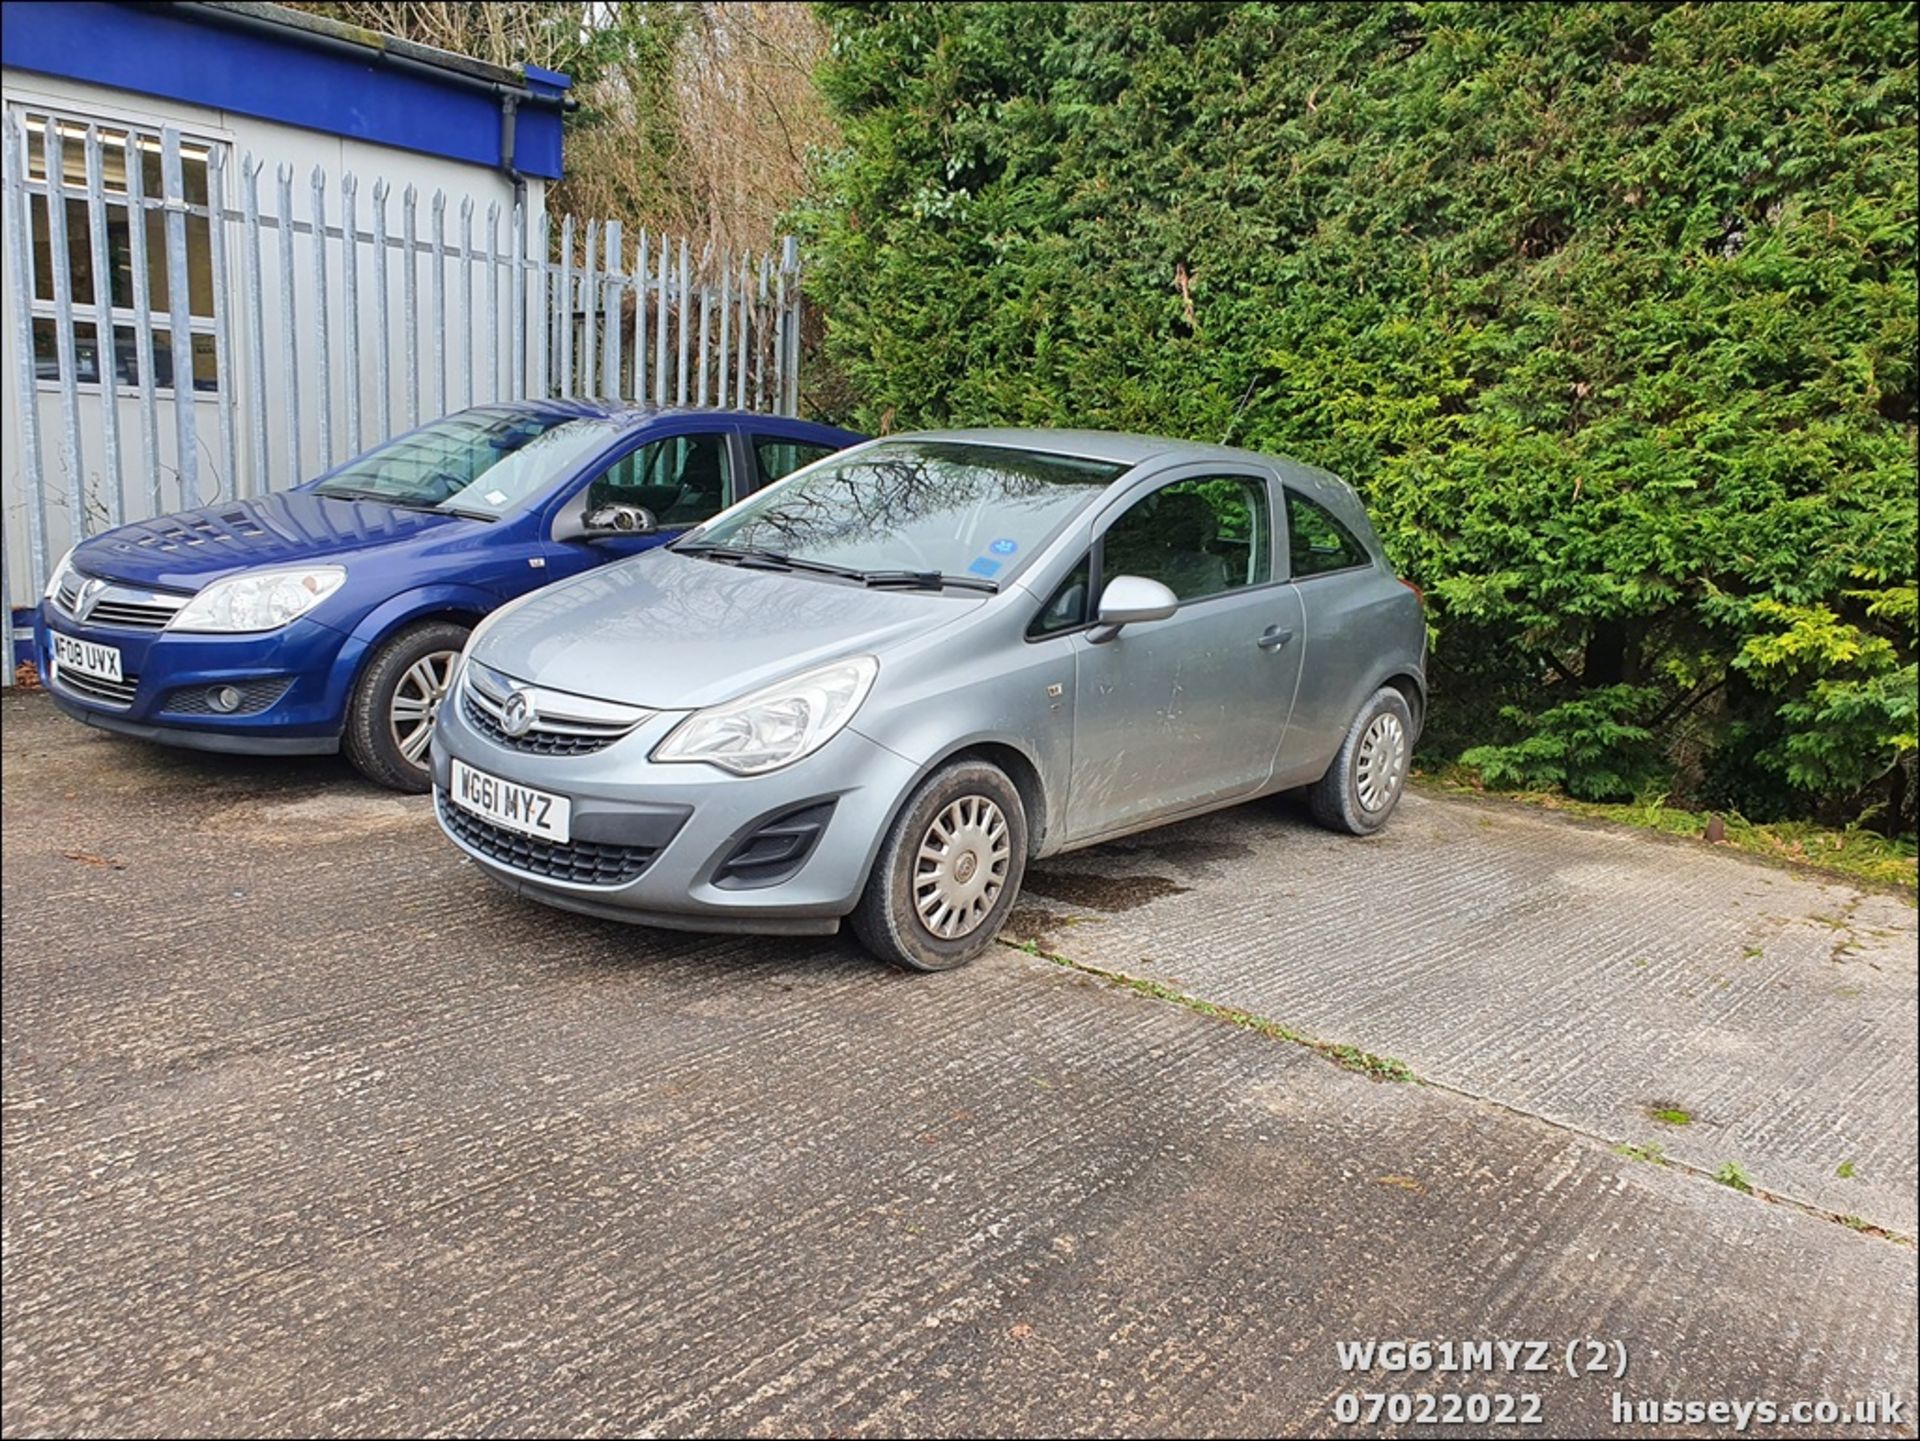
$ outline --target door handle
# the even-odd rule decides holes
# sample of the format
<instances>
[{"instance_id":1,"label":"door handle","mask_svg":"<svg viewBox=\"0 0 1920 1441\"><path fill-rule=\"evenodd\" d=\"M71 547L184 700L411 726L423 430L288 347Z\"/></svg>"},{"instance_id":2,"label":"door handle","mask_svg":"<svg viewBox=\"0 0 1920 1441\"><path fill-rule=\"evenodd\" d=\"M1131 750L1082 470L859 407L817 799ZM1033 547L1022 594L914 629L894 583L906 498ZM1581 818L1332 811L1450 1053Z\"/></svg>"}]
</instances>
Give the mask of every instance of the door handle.
<instances>
[{"instance_id":1,"label":"door handle","mask_svg":"<svg viewBox=\"0 0 1920 1441\"><path fill-rule=\"evenodd\" d=\"M1294 638L1294 631L1270 625L1257 640L1257 646L1263 650L1274 650L1284 647Z\"/></svg>"}]
</instances>

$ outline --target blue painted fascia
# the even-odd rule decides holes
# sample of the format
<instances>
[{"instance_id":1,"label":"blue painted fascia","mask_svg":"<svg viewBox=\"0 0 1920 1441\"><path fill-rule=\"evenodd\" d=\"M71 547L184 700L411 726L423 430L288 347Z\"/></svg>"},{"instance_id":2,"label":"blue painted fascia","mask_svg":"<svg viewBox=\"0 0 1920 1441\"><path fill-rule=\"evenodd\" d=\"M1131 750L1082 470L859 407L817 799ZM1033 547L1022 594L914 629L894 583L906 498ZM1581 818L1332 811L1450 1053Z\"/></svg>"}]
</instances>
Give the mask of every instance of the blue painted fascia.
<instances>
[{"instance_id":1,"label":"blue painted fascia","mask_svg":"<svg viewBox=\"0 0 1920 1441\"><path fill-rule=\"evenodd\" d=\"M104 0L8 0L0 33L0 60L5 66L240 114L330 134L495 168L501 165L500 99L482 90L381 64L372 52L364 59L303 43L303 32L289 27L282 37L210 23L169 6L108 3ZM516 166L528 176L557 180L563 172L560 101L571 82L563 75L528 65L524 71L532 98L522 98L517 113Z\"/></svg>"}]
</instances>

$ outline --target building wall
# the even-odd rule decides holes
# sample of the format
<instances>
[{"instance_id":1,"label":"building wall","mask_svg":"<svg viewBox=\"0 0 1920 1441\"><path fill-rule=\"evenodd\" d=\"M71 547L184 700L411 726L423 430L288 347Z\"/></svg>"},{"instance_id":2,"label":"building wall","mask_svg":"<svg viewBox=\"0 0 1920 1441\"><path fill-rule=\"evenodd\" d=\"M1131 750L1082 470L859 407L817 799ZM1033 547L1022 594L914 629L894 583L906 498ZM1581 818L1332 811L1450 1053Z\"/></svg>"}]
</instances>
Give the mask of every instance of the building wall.
<instances>
[{"instance_id":1,"label":"building wall","mask_svg":"<svg viewBox=\"0 0 1920 1441\"><path fill-rule=\"evenodd\" d=\"M327 326L332 348L322 377L312 241L304 233L293 238L294 326L285 326L279 230L262 230L261 254L266 406L258 407L241 318L245 261L242 225L226 221L227 282L216 302L227 318L231 372L217 382L233 389L238 455L226 454L219 393L193 396L199 483L189 494L177 483L178 455L169 394L161 396L157 439L163 511L289 485L349 456L348 394L358 397L361 449L383 438L375 351L379 344L370 245L358 250L360 365L350 372L344 354L345 288L340 243L327 246ZM0 85L10 123L21 109L150 130L173 125L186 136L227 147L222 204L240 211L242 160L265 162L257 183L262 213L278 215L278 167L291 165L293 214L301 222L310 218L315 167L326 177L326 220L337 227L343 215L341 176L358 176L358 228L371 233L374 182L388 183L387 234L401 236L403 192L416 190L416 238L431 239L434 193L444 195L446 240L456 255L444 265L446 407L455 410L468 402L463 359L472 359L475 402L496 398L485 323L484 272L477 266L474 324L467 340L459 257L461 201L473 200L475 245L485 250L487 207L498 205L500 251L510 253L513 185L495 169L31 72L3 70ZM387 410L393 432L440 413L441 373L431 335L432 260L414 257L419 340L412 366L404 353L404 261L389 249ZM11 284L4 287L4 387L0 394L0 510L4 511L6 572L11 605L34 600L27 532L28 499L20 446L21 349ZM50 564L77 537L70 497L73 476L61 453L67 428L59 384L35 381L48 535L45 563ZM99 384L82 384L78 403L79 475L96 532L116 508L103 445L104 402ZM121 385L117 402L122 476L117 513L128 519L152 513L144 455L146 441L137 388ZM506 362L509 289L499 267L501 392L514 389ZM256 475L249 436L256 422L266 428L267 473ZM545 181L529 177L526 192L530 227L544 211ZM293 425L286 348L291 337L298 380L298 425ZM330 425L321 430L321 385L330 400ZM91 306L81 306L75 320L91 323Z\"/></svg>"}]
</instances>

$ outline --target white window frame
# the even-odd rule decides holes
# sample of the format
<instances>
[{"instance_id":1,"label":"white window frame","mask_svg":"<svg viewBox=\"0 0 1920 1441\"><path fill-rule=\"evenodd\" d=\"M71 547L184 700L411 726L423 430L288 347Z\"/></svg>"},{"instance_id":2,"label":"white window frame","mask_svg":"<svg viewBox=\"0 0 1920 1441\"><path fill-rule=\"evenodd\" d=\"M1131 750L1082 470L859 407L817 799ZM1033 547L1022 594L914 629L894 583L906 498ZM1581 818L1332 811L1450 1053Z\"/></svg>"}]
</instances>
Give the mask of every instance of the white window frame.
<instances>
[{"instance_id":1,"label":"white window frame","mask_svg":"<svg viewBox=\"0 0 1920 1441\"><path fill-rule=\"evenodd\" d=\"M208 128L102 107L91 110L77 108L69 101L10 89L5 98L4 123L36 136L43 133L44 122L51 119L81 147L88 127L122 130L158 147L162 127L177 129L183 145L224 152L219 174L223 189L232 154L231 137ZM210 226L224 223L227 196L214 193L215 168L207 165L208 204L186 206L185 214L204 217ZM42 156L42 179L32 179L29 147L22 146L23 190L48 205L52 189ZM138 334L141 313L116 294L110 312L110 329L131 328ZM29 292L28 324L43 320L58 325L56 300ZM232 383L232 376L216 372L214 389L201 390L189 383L184 392L192 399L215 402ZM98 310L93 302L69 301L73 325L98 326ZM188 335L216 336L218 324L215 315L197 316L188 311ZM148 330L172 332L173 323L170 309L148 306ZM128 191L107 189L103 178L103 210L128 210ZM84 381L76 375L71 382L75 394L104 397L107 388L102 380ZM68 382L59 377L42 378L36 363L35 388L39 394L60 394ZM109 336L104 344L96 333L96 366L103 373L112 360L115 337ZM117 381L114 387L116 398L138 397L143 391L140 381ZM151 393L157 398L176 398L176 386L154 380ZM87 201L85 186L63 185L63 199ZM149 212L165 208L163 197L147 194L143 199ZM215 292L212 303L219 308L227 299ZM69 234L69 263L74 238ZM150 246L147 258L151 266L154 256Z\"/></svg>"}]
</instances>

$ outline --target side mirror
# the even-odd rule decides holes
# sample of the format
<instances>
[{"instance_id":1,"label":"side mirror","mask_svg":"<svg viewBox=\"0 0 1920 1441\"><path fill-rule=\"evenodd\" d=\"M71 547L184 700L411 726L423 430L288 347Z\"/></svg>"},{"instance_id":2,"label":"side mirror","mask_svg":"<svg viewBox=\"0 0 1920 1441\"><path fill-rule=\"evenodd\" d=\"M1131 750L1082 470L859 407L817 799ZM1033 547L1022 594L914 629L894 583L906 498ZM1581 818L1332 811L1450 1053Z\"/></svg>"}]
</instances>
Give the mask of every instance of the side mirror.
<instances>
[{"instance_id":1,"label":"side mirror","mask_svg":"<svg viewBox=\"0 0 1920 1441\"><path fill-rule=\"evenodd\" d=\"M1173 592L1159 581L1132 575L1122 575L1116 577L1105 586L1098 609L1097 624L1087 635L1089 643L1100 644L1115 639L1125 625L1162 620L1172 616L1178 609L1179 601Z\"/></svg>"},{"instance_id":2,"label":"side mirror","mask_svg":"<svg viewBox=\"0 0 1920 1441\"><path fill-rule=\"evenodd\" d=\"M642 536L658 533L658 524L655 516L644 507L615 502L587 511L580 518L576 527L568 527L565 534L556 534L556 539L589 541L610 536Z\"/></svg>"}]
</instances>

